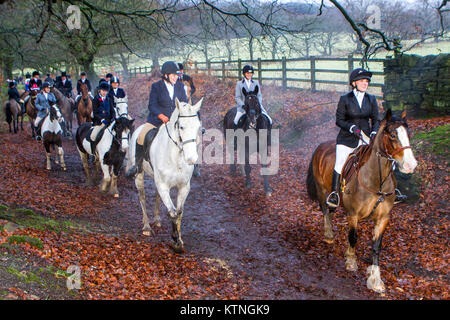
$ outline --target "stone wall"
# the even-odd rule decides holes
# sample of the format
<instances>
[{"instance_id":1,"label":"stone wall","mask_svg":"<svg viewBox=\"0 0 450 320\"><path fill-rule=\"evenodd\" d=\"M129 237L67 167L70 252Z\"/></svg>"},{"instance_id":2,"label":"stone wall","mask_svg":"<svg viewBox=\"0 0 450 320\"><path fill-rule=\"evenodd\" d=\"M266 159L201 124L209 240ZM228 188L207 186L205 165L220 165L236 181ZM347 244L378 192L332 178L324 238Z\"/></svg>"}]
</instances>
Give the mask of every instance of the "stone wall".
<instances>
[{"instance_id":1,"label":"stone wall","mask_svg":"<svg viewBox=\"0 0 450 320\"><path fill-rule=\"evenodd\" d=\"M406 108L411 115L422 116L431 114L442 115L450 115L450 54L431 55L423 57L414 55L408 55L404 54L391 59L387 59L384 63L385 84L383 90L384 101L383 105L384 109L390 108L394 111L399 111Z\"/></svg>"}]
</instances>

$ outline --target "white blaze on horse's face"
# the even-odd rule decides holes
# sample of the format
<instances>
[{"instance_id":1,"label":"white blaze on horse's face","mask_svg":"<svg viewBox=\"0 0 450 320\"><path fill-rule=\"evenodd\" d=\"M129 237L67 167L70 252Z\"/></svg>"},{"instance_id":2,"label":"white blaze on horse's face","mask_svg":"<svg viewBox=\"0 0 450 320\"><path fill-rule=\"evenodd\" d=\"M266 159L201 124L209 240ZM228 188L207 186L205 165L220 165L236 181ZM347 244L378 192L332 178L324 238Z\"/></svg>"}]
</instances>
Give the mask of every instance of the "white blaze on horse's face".
<instances>
[{"instance_id":1,"label":"white blaze on horse's face","mask_svg":"<svg viewBox=\"0 0 450 320\"><path fill-rule=\"evenodd\" d=\"M184 159L189 165L195 164L198 159L197 146L197 140L199 132L201 125L201 123L197 115L198 111L200 110L203 98L197 103L193 106L189 105L188 103L180 102L176 98L176 106L179 111L179 116L190 116L188 117L178 117L178 131L180 136Z\"/></svg>"},{"instance_id":2,"label":"white blaze on horse's face","mask_svg":"<svg viewBox=\"0 0 450 320\"><path fill-rule=\"evenodd\" d=\"M403 157L401 161L399 163L399 170L403 173L410 174L408 173L413 173L413 172L417 165L417 162L414 156L411 148L406 148L408 149L403 150ZM400 126L396 129L398 138L402 146L402 147L406 147L410 146L410 142L408 136L407 130L404 126Z\"/></svg>"},{"instance_id":3,"label":"white blaze on horse's face","mask_svg":"<svg viewBox=\"0 0 450 320\"><path fill-rule=\"evenodd\" d=\"M130 130L127 128L122 131L121 140L121 148L123 152L126 152L126 149L127 151L129 144L128 145L129 137Z\"/></svg>"}]
</instances>

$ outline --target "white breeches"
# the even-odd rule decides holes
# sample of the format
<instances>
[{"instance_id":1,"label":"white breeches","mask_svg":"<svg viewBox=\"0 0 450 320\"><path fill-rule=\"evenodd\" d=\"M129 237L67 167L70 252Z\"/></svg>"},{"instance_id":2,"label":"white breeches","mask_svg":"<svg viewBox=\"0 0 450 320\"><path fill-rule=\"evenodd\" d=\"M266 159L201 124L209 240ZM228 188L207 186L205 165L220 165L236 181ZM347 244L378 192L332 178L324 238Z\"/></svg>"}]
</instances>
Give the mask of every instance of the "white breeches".
<instances>
[{"instance_id":1,"label":"white breeches","mask_svg":"<svg viewBox=\"0 0 450 320\"><path fill-rule=\"evenodd\" d=\"M237 125L240 118L245 112L243 108L241 107L237 107L237 111L234 120L234 124ZM272 120L270 116L269 116L267 112L264 108L265 107L261 106L261 110L262 114L266 115L270 122L270 124L272 124Z\"/></svg>"},{"instance_id":2,"label":"white breeches","mask_svg":"<svg viewBox=\"0 0 450 320\"><path fill-rule=\"evenodd\" d=\"M37 116L34 123L34 126L37 127L39 122L44 118L40 117Z\"/></svg>"},{"instance_id":3,"label":"white breeches","mask_svg":"<svg viewBox=\"0 0 450 320\"><path fill-rule=\"evenodd\" d=\"M358 146L354 148L349 147L341 144L337 144L336 147L336 158L334 170L339 174L341 174L344 165L349 155L357 148L363 144L361 140L359 140ZM366 143L368 144L370 139L364 134L363 133L363 138Z\"/></svg>"},{"instance_id":4,"label":"white breeches","mask_svg":"<svg viewBox=\"0 0 450 320\"><path fill-rule=\"evenodd\" d=\"M96 138L99 132L105 125L103 123L100 125L94 126L94 127L91 133L91 140L94 141L95 141Z\"/></svg>"}]
</instances>

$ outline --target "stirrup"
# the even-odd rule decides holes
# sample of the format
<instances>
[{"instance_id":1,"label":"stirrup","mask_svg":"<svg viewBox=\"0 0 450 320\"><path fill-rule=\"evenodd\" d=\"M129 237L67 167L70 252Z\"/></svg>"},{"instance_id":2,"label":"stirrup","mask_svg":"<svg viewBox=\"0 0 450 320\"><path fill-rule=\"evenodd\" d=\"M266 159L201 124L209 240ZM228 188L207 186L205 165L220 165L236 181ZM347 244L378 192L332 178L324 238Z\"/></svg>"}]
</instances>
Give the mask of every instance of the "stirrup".
<instances>
[{"instance_id":1,"label":"stirrup","mask_svg":"<svg viewBox=\"0 0 450 320\"><path fill-rule=\"evenodd\" d=\"M408 198L407 196L402 194L399 189L396 188L395 191L395 197L394 204L396 204L400 203L404 201Z\"/></svg>"},{"instance_id":2,"label":"stirrup","mask_svg":"<svg viewBox=\"0 0 450 320\"><path fill-rule=\"evenodd\" d=\"M328 207L333 208L337 208L340 202L340 198L339 194L335 191L334 191L332 192L328 195L328 196L326 200L326 205L327 203ZM335 194L337 198L337 204L330 202L330 197Z\"/></svg>"}]
</instances>

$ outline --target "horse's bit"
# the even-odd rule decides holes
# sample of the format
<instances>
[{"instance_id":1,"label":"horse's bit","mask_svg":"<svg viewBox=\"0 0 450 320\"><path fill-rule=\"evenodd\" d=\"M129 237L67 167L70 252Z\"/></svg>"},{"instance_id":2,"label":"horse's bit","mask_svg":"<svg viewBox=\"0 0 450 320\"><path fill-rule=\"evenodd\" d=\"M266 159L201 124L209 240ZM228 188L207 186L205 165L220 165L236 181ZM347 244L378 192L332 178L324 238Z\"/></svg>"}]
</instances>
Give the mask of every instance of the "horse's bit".
<instances>
[{"instance_id":1,"label":"horse's bit","mask_svg":"<svg viewBox=\"0 0 450 320\"><path fill-rule=\"evenodd\" d=\"M119 101L121 102L116 102L116 105L115 110L116 108L116 113L121 110L117 107L117 104L127 104L127 102L125 101ZM126 113L119 114L117 117L117 119L123 116L129 117L128 116L128 112L124 112Z\"/></svg>"}]
</instances>

